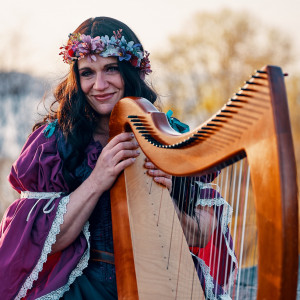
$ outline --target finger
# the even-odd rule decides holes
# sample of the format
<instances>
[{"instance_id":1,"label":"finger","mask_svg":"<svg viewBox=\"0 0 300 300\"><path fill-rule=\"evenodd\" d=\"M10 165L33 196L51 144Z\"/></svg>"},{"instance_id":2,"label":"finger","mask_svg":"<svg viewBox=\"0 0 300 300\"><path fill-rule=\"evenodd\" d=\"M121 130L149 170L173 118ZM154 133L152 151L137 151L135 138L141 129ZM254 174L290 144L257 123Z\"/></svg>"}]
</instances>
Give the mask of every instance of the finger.
<instances>
[{"instance_id":1,"label":"finger","mask_svg":"<svg viewBox=\"0 0 300 300\"><path fill-rule=\"evenodd\" d=\"M108 149L107 149L110 153L111 156L114 157L117 155L120 156L119 152L120 154L121 152L121 157L124 150L137 150L139 146L135 139L133 139L129 141L124 141L120 142L113 147L114 148ZM128 154L127 156L123 156L125 157L129 157ZM114 160L117 162L119 160ZM121 158L118 159L120 160Z\"/></svg>"},{"instance_id":2,"label":"finger","mask_svg":"<svg viewBox=\"0 0 300 300\"><path fill-rule=\"evenodd\" d=\"M132 157L131 156L130 158L123 160L116 165L115 168L115 174L119 174L122 171L127 167L131 165L135 162L136 158Z\"/></svg>"},{"instance_id":3,"label":"finger","mask_svg":"<svg viewBox=\"0 0 300 300\"><path fill-rule=\"evenodd\" d=\"M117 135L109 141L109 142L106 146L106 148L111 149L117 145L118 144L122 142L129 141L134 139L134 134L131 132L124 132Z\"/></svg>"},{"instance_id":4,"label":"finger","mask_svg":"<svg viewBox=\"0 0 300 300\"><path fill-rule=\"evenodd\" d=\"M165 177L169 179L172 177L172 176L158 169L150 169L149 171L148 169L148 173L150 176L157 177Z\"/></svg>"},{"instance_id":5,"label":"finger","mask_svg":"<svg viewBox=\"0 0 300 300\"><path fill-rule=\"evenodd\" d=\"M130 158L136 158L140 153L141 152L137 149L133 150L122 150L118 152L117 153L113 158L112 160L114 165L116 165L122 161L122 160Z\"/></svg>"},{"instance_id":6,"label":"finger","mask_svg":"<svg viewBox=\"0 0 300 300\"><path fill-rule=\"evenodd\" d=\"M139 148L139 145L135 139L133 139L129 141L124 141L120 142L114 146L112 150L116 152L123 150L130 150Z\"/></svg>"},{"instance_id":7,"label":"finger","mask_svg":"<svg viewBox=\"0 0 300 300\"><path fill-rule=\"evenodd\" d=\"M151 161L147 160L144 165L147 169L157 169L157 168Z\"/></svg>"},{"instance_id":8,"label":"finger","mask_svg":"<svg viewBox=\"0 0 300 300\"><path fill-rule=\"evenodd\" d=\"M172 180L170 178L162 177L154 177L154 181L166 187L170 191L172 187Z\"/></svg>"}]
</instances>

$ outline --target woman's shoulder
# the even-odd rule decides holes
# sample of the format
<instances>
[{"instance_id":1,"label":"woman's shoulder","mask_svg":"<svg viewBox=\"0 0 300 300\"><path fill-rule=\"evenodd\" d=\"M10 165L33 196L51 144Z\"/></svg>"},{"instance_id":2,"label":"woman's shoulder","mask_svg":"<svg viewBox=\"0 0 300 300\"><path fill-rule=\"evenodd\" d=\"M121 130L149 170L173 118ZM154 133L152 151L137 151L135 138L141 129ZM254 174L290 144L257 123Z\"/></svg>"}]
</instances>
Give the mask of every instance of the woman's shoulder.
<instances>
[{"instance_id":1,"label":"woman's shoulder","mask_svg":"<svg viewBox=\"0 0 300 300\"><path fill-rule=\"evenodd\" d=\"M54 121L49 123L47 123L42 125L33 131L28 137L21 151L21 156L23 152L34 149L46 143L51 143L55 144L56 142L55 134L54 133L57 127L57 120Z\"/></svg>"},{"instance_id":2,"label":"woman's shoulder","mask_svg":"<svg viewBox=\"0 0 300 300\"><path fill-rule=\"evenodd\" d=\"M62 163L57 144L57 136L59 129L56 121L42 125L31 133L23 147L19 156L13 165L9 176L9 180L12 186L18 191L22 191L26 190L33 191L45 190L50 191L56 191L52 183L58 184L61 189L65 186L62 174Z\"/></svg>"}]
</instances>

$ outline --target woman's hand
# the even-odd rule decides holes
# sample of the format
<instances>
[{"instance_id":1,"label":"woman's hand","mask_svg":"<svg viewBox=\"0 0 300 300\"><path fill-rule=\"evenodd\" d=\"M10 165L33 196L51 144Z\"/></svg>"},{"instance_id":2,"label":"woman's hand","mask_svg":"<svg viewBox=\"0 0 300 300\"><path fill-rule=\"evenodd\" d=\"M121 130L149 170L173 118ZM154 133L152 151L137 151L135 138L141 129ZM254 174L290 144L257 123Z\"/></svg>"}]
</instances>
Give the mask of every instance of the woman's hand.
<instances>
[{"instance_id":1,"label":"woman's hand","mask_svg":"<svg viewBox=\"0 0 300 300\"><path fill-rule=\"evenodd\" d=\"M147 170L148 175L149 175L154 178L154 181L168 188L168 189L171 193L172 185L172 176L160 170L147 158L146 157L144 166Z\"/></svg>"},{"instance_id":2,"label":"woman's hand","mask_svg":"<svg viewBox=\"0 0 300 300\"><path fill-rule=\"evenodd\" d=\"M138 149L139 146L135 139L133 133L124 132L114 137L103 149L97 161L95 168L92 173L90 178L99 188L101 192L103 192L110 189L115 181L120 172L133 163L135 159L140 153Z\"/></svg>"},{"instance_id":3,"label":"woman's hand","mask_svg":"<svg viewBox=\"0 0 300 300\"><path fill-rule=\"evenodd\" d=\"M52 254L63 249L70 245L79 235L85 223L88 219L103 192L111 188L120 172L133 163L139 154L138 145L131 133L121 133L113 138L103 149L98 159L94 169L90 175L75 191L70 194L70 199L67 207L67 211L64 215L64 221L60 228L60 232L57 236L56 242L52 248Z\"/></svg>"}]
</instances>

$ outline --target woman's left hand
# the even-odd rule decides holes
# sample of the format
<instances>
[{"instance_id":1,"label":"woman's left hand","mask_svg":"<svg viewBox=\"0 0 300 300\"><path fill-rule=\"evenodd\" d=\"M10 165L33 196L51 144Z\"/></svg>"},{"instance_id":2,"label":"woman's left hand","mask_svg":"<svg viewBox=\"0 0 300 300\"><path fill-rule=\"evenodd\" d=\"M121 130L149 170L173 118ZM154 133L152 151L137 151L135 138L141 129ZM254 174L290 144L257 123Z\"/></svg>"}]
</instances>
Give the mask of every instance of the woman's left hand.
<instances>
[{"instance_id":1,"label":"woman's left hand","mask_svg":"<svg viewBox=\"0 0 300 300\"><path fill-rule=\"evenodd\" d=\"M147 172L149 176L153 177L154 181L160 184L161 184L167 188L168 188L169 192L171 192L172 186L172 176L160 170L147 158L146 157L144 166L147 170Z\"/></svg>"}]
</instances>

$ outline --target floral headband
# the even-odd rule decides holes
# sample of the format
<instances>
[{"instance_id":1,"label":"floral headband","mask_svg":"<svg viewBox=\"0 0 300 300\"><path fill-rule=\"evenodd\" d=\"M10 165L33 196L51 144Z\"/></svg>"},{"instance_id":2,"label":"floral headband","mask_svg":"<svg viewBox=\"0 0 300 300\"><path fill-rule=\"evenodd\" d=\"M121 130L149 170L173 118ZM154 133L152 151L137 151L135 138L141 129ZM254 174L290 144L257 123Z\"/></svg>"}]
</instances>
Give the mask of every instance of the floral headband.
<instances>
[{"instance_id":1,"label":"floral headband","mask_svg":"<svg viewBox=\"0 0 300 300\"><path fill-rule=\"evenodd\" d=\"M150 64L149 55L147 51L143 51L140 44L134 44L134 41L127 42L125 38L121 35L122 29L119 29L117 32L113 31L114 34L110 39L107 35L93 38L91 36L78 33L69 35L69 39L67 45L59 48L63 49L59 54L63 56L63 62L70 64L74 61L87 57L91 61L96 61L96 56L97 54L102 57L107 57L114 56L118 57L120 61L124 60L129 62L133 66L140 69L143 74L148 74L152 72Z\"/></svg>"}]
</instances>

